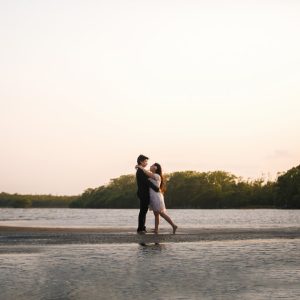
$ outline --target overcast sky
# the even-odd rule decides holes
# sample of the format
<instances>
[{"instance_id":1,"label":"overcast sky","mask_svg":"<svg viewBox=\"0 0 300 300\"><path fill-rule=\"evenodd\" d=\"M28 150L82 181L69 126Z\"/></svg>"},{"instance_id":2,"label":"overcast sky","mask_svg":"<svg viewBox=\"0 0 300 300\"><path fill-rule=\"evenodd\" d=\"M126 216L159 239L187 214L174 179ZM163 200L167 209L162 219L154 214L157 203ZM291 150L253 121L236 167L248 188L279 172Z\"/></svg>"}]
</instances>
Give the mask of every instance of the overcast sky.
<instances>
[{"instance_id":1,"label":"overcast sky","mask_svg":"<svg viewBox=\"0 0 300 300\"><path fill-rule=\"evenodd\" d=\"M263 174L275 178L277 171L284 171L299 164L300 140L300 2L288 0L231 0L131 1L127 0L87 1L33 1L1 0L0 5L0 141L0 192L70 194L78 194L89 187L97 187L120 175L133 173L136 157L141 153L150 156L150 163L159 162L165 171L190 170L203 171L224 170L246 178L257 178Z\"/></svg>"}]
</instances>

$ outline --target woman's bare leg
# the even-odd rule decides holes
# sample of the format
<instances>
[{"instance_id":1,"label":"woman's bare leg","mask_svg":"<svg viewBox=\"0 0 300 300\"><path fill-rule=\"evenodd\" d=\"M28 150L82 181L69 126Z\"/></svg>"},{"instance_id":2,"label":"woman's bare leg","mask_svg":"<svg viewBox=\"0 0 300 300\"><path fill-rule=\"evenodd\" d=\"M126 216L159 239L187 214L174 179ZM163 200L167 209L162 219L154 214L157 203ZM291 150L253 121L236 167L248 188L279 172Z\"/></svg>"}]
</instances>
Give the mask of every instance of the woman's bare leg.
<instances>
[{"instance_id":1,"label":"woman's bare leg","mask_svg":"<svg viewBox=\"0 0 300 300\"><path fill-rule=\"evenodd\" d=\"M164 212L160 212L160 215L172 226L173 230L173 234L175 234L176 230L177 230L178 226L174 224L170 217L165 213Z\"/></svg>"},{"instance_id":2,"label":"woman's bare leg","mask_svg":"<svg viewBox=\"0 0 300 300\"><path fill-rule=\"evenodd\" d=\"M155 218L155 229L154 231L157 235L158 233L159 219L159 213L158 212L154 212Z\"/></svg>"}]
</instances>

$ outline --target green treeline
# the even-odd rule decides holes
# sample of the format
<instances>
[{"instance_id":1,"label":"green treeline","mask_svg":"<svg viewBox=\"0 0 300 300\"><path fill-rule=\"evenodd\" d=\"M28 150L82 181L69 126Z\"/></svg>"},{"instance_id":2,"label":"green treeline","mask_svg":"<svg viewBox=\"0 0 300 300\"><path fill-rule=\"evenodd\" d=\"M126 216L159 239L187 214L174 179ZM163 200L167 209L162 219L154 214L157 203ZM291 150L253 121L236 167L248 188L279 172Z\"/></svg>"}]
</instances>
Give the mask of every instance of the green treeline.
<instances>
[{"instance_id":1,"label":"green treeline","mask_svg":"<svg viewBox=\"0 0 300 300\"><path fill-rule=\"evenodd\" d=\"M69 207L70 203L78 198L78 196L64 196L42 195L30 195L10 194L2 192L0 195L0 207L26 208L58 208Z\"/></svg>"},{"instance_id":2,"label":"green treeline","mask_svg":"<svg viewBox=\"0 0 300 300\"><path fill-rule=\"evenodd\" d=\"M167 190L165 194L165 201L168 208L275 208L300 208L300 165L279 176L276 181L266 181L263 179L259 179L251 181L246 181L231 174L223 171L207 172L198 172L192 171L176 172L166 175L167 185ZM112 179L108 185L99 187L94 189L88 189L80 196L70 204L70 207L77 208L139 208L139 202L136 196L136 184L134 175L123 175L116 179Z\"/></svg>"},{"instance_id":3,"label":"green treeline","mask_svg":"<svg viewBox=\"0 0 300 300\"><path fill-rule=\"evenodd\" d=\"M300 208L300 165L278 176L277 181L265 181L263 178L251 181L246 181L241 178L229 173L223 171L205 172L188 171L182 172L176 172L166 175L167 189L165 195L165 200L167 208L272 208ZM123 175L118 178L112 179L108 185L98 187L94 189L90 188L86 190L79 196L28 195L0 193L0 207L29 207L27 208L43 207L47 208L52 207L91 208L139 208L139 202L136 195L136 186L135 175Z\"/></svg>"}]
</instances>

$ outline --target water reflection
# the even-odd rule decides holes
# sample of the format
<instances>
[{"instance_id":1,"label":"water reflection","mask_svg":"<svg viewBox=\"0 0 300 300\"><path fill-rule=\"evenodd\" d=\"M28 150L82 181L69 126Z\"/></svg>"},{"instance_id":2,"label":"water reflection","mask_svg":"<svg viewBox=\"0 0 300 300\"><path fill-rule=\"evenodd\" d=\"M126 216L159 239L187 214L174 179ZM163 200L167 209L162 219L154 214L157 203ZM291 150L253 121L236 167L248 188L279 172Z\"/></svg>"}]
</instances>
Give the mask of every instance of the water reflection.
<instances>
[{"instance_id":1,"label":"water reflection","mask_svg":"<svg viewBox=\"0 0 300 300\"><path fill-rule=\"evenodd\" d=\"M1 299L103 299L276 299L280 298L299 299L300 295L300 262L298 258L300 254L300 240L254 240L250 241L242 241L183 243L163 243L156 245L154 243L143 246L136 244L122 244L38 246L18 246L18 251L12 246L2 246L0 257L0 281Z\"/></svg>"},{"instance_id":2,"label":"water reflection","mask_svg":"<svg viewBox=\"0 0 300 300\"><path fill-rule=\"evenodd\" d=\"M166 245L165 244L156 242L157 243L144 243L142 242L138 244L142 247L139 248L143 251L149 250L154 251L161 251L166 249Z\"/></svg>"}]
</instances>

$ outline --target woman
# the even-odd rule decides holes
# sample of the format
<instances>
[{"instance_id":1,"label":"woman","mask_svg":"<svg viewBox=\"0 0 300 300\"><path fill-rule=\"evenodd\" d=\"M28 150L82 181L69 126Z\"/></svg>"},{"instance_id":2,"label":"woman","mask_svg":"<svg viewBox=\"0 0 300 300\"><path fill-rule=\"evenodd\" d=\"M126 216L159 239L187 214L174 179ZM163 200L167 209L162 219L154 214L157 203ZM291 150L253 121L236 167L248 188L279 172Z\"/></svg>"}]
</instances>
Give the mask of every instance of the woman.
<instances>
[{"instance_id":1,"label":"woman","mask_svg":"<svg viewBox=\"0 0 300 300\"><path fill-rule=\"evenodd\" d=\"M155 185L160 188L160 192L155 192L154 190L150 188L150 209L152 209L155 217L155 228L154 232L158 235L159 217L159 216L163 217L172 227L173 229L173 233L174 235L177 229L179 227L175 225L171 219L166 213L166 208L165 206L163 193L164 191L164 182L162 174L162 169L160 165L161 164L155 163L150 167L150 171L148 171L141 166L136 166L139 168L143 170L144 172Z\"/></svg>"}]
</instances>

